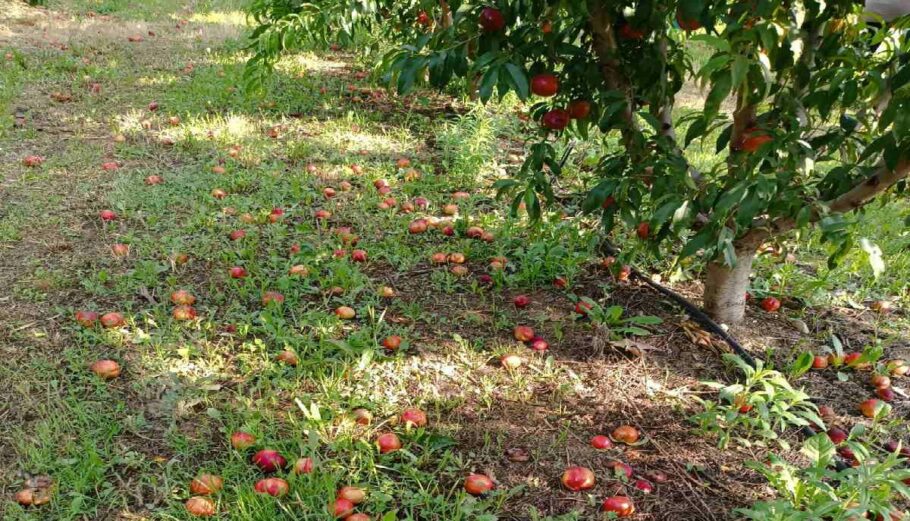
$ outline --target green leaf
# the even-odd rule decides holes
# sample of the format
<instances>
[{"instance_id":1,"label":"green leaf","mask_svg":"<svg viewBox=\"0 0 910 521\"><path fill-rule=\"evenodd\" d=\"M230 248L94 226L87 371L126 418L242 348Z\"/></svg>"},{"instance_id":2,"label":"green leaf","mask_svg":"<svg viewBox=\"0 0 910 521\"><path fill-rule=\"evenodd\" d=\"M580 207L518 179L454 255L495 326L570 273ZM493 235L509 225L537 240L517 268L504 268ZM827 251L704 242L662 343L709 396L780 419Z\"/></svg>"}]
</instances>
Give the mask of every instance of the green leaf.
<instances>
[{"instance_id":1,"label":"green leaf","mask_svg":"<svg viewBox=\"0 0 910 521\"><path fill-rule=\"evenodd\" d=\"M506 63L505 67L511 79L511 82L515 89L520 99L523 101L527 99L529 95L529 85L527 77L523 70L519 66L512 63Z\"/></svg>"},{"instance_id":2,"label":"green leaf","mask_svg":"<svg viewBox=\"0 0 910 521\"><path fill-rule=\"evenodd\" d=\"M726 39L717 36L706 34L696 34L689 39L692 41L701 41L721 52L730 53L731 49L730 44Z\"/></svg>"},{"instance_id":3,"label":"green leaf","mask_svg":"<svg viewBox=\"0 0 910 521\"><path fill-rule=\"evenodd\" d=\"M732 85L733 89L737 88L742 84L746 77L751 63L743 55L737 55L734 59L732 66Z\"/></svg>"},{"instance_id":4,"label":"green leaf","mask_svg":"<svg viewBox=\"0 0 910 521\"><path fill-rule=\"evenodd\" d=\"M789 372L791 378L798 378L807 372L812 366L814 359L814 354L810 352L803 352L791 365L788 372Z\"/></svg>"},{"instance_id":5,"label":"green leaf","mask_svg":"<svg viewBox=\"0 0 910 521\"><path fill-rule=\"evenodd\" d=\"M731 93L732 85L732 77L729 70L719 71L714 77L712 87L705 102L704 109L704 118L707 120L713 119L717 114L721 105Z\"/></svg>"},{"instance_id":6,"label":"green leaf","mask_svg":"<svg viewBox=\"0 0 910 521\"><path fill-rule=\"evenodd\" d=\"M497 82L499 77L499 67L491 68L486 71L481 80L479 90L479 95L482 102L485 103L492 97L493 89Z\"/></svg>"},{"instance_id":7,"label":"green leaf","mask_svg":"<svg viewBox=\"0 0 910 521\"><path fill-rule=\"evenodd\" d=\"M707 128L707 123L705 119L699 118L692 122L692 123L687 130L684 141L684 148L688 147L692 141L703 136Z\"/></svg>"}]
</instances>

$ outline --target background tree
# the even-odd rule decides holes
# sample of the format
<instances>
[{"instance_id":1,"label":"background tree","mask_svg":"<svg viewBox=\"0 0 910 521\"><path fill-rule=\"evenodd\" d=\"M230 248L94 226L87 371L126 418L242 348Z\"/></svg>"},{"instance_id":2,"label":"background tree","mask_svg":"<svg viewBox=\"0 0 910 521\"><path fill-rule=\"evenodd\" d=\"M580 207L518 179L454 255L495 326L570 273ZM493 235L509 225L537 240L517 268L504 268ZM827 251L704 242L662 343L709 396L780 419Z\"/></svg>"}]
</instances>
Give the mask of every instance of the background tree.
<instances>
[{"instance_id":1,"label":"background tree","mask_svg":"<svg viewBox=\"0 0 910 521\"><path fill-rule=\"evenodd\" d=\"M441 88L459 77L480 79L475 86L482 102L514 91L521 100L534 99L530 112L542 125L541 138L514 177L496 183L499 192L513 196L513 211L523 202L532 218L540 218L543 206L557 204L552 181L562 173L554 140L564 138L605 139L615 131L621 137L619 150L606 148L595 169L597 180L582 196L584 212L599 213L606 233L624 222L656 255L673 256L681 264L696 256L706 261L704 306L719 322L736 323L743 318L749 276L756 249L793 231L818 226L831 246L830 264L835 264L852 246L862 207L878 196L903 195L910 168L910 71L907 17L882 19L851 0L751 0L747 1L675 0L546 2L522 0L504 0L487 5L463 2L325 0L302 4L286 0L256 0L251 12L262 25L255 31L251 69L255 78L284 51L308 40L359 42L376 47L380 36L394 45L379 65L400 94L425 82ZM707 97L700 110L678 109L676 98L687 81L701 84ZM696 147L711 147L715 154L708 165L692 166ZM710 59L695 67L691 43L711 48Z\"/></svg>"}]
</instances>

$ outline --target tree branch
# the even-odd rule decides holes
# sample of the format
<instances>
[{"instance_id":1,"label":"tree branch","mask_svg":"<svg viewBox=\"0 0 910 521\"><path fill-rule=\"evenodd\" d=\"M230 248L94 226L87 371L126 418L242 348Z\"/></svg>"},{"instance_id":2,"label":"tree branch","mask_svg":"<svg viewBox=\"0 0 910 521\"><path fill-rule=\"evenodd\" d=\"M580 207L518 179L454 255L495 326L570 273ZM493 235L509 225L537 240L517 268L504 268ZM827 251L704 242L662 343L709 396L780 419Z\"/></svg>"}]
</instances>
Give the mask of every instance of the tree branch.
<instances>
[{"instance_id":1,"label":"tree branch","mask_svg":"<svg viewBox=\"0 0 910 521\"><path fill-rule=\"evenodd\" d=\"M910 175L910 156L903 156L894 169L890 169L883 163L878 166L874 172L847 192L832 200L824 203L830 213L845 213L859 208L870 202L876 197ZM796 227L796 221L791 218L780 218L769 221L759 221L744 235L735 241L737 248L756 248L763 242L772 236L788 232ZM823 214L813 211L809 222L815 222L822 218Z\"/></svg>"},{"instance_id":2,"label":"tree branch","mask_svg":"<svg viewBox=\"0 0 910 521\"><path fill-rule=\"evenodd\" d=\"M588 2L593 40L593 47L598 59L605 82L609 88L623 93L626 99L626 107L622 114L627 128L623 130L623 135L627 145L631 145L634 134L638 132L638 127L634 117L634 99L632 95L631 86L621 69L621 63L618 57L618 46L612 24L613 20L604 8L604 3L593 0Z\"/></svg>"}]
</instances>

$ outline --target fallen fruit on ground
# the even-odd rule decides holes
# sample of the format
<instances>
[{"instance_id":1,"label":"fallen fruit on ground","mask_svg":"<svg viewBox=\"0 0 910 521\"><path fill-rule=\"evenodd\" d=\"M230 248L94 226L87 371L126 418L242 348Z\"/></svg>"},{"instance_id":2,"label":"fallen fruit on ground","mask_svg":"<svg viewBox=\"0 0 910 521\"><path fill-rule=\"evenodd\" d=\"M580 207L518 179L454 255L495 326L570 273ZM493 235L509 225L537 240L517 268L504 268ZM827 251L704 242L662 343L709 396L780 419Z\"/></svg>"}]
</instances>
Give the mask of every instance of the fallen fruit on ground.
<instances>
[{"instance_id":1,"label":"fallen fruit on ground","mask_svg":"<svg viewBox=\"0 0 910 521\"><path fill-rule=\"evenodd\" d=\"M384 433L375 440L380 453L385 454L399 450L402 446L401 442L397 435L393 433Z\"/></svg>"},{"instance_id":2,"label":"fallen fruit on ground","mask_svg":"<svg viewBox=\"0 0 910 521\"><path fill-rule=\"evenodd\" d=\"M295 462L292 469L293 473L298 475L303 474L308 474L312 472L314 468L314 462L312 458L306 457L298 458Z\"/></svg>"},{"instance_id":3,"label":"fallen fruit on ground","mask_svg":"<svg viewBox=\"0 0 910 521\"><path fill-rule=\"evenodd\" d=\"M627 517L632 515L636 511L632 502L627 496L612 496L604 500L602 507L602 511L609 512L615 513L619 517Z\"/></svg>"},{"instance_id":4,"label":"fallen fruit on ground","mask_svg":"<svg viewBox=\"0 0 910 521\"><path fill-rule=\"evenodd\" d=\"M593 448L601 450L609 449L613 447L612 440L608 436L602 435L597 435L591 438L590 444Z\"/></svg>"},{"instance_id":5,"label":"fallen fruit on ground","mask_svg":"<svg viewBox=\"0 0 910 521\"><path fill-rule=\"evenodd\" d=\"M521 342L528 342L532 340L535 336L533 328L526 326L520 325L515 327L513 331L513 335L515 339Z\"/></svg>"},{"instance_id":6,"label":"fallen fruit on ground","mask_svg":"<svg viewBox=\"0 0 910 521\"><path fill-rule=\"evenodd\" d=\"M201 474L193 479L190 484L190 490L192 494L199 495L208 495L213 494L219 491L223 488L223 479L219 476L211 474Z\"/></svg>"},{"instance_id":7,"label":"fallen fruit on ground","mask_svg":"<svg viewBox=\"0 0 910 521\"><path fill-rule=\"evenodd\" d=\"M90 365L90 370L98 376L107 380L117 378L121 373L121 369L120 364L113 360L105 359L103 360L99 360Z\"/></svg>"},{"instance_id":8,"label":"fallen fruit on ground","mask_svg":"<svg viewBox=\"0 0 910 521\"><path fill-rule=\"evenodd\" d=\"M482 474L470 474L466 479L464 485L465 491L470 494L476 496L482 495L488 492L494 488L494 484L490 478Z\"/></svg>"},{"instance_id":9,"label":"fallen fruit on ground","mask_svg":"<svg viewBox=\"0 0 910 521\"><path fill-rule=\"evenodd\" d=\"M566 469L561 478L562 485L572 491L577 491L589 489L593 487L595 483L595 477L593 472L586 467L574 466Z\"/></svg>"},{"instance_id":10,"label":"fallen fruit on ground","mask_svg":"<svg viewBox=\"0 0 910 521\"><path fill-rule=\"evenodd\" d=\"M401 415L401 422L407 427L425 427L427 424L427 418L425 413L421 409L415 408L408 408L403 411Z\"/></svg>"},{"instance_id":11,"label":"fallen fruit on ground","mask_svg":"<svg viewBox=\"0 0 910 521\"><path fill-rule=\"evenodd\" d=\"M257 439L253 435L243 431L237 431L232 434L230 439L232 447L238 450L243 450L254 445Z\"/></svg>"},{"instance_id":12,"label":"fallen fruit on ground","mask_svg":"<svg viewBox=\"0 0 910 521\"><path fill-rule=\"evenodd\" d=\"M215 515L216 511L215 503L211 499L204 497L191 497L186 501L185 506L186 511L191 515L197 517L207 517Z\"/></svg>"},{"instance_id":13,"label":"fallen fruit on ground","mask_svg":"<svg viewBox=\"0 0 910 521\"><path fill-rule=\"evenodd\" d=\"M622 425L615 428L612 433L613 440L629 445L635 444L639 441L640 433L635 427L627 425Z\"/></svg>"},{"instance_id":14,"label":"fallen fruit on ground","mask_svg":"<svg viewBox=\"0 0 910 521\"><path fill-rule=\"evenodd\" d=\"M269 473L275 472L285 467L287 463L286 459L276 450L268 449L262 449L254 454L251 458L251 462L259 468L262 472Z\"/></svg>"},{"instance_id":15,"label":"fallen fruit on ground","mask_svg":"<svg viewBox=\"0 0 910 521\"><path fill-rule=\"evenodd\" d=\"M285 495L290 489L288 482L283 479L274 477L260 479L254 486L254 489L257 493L270 495L274 497L280 497Z\"/></svg>"},{"instance_id":16,"label":"fallen fruit on ground","mask_svg":"<svg viewBox=\"0 0 910 521\"><path fill-rule=\"evenodd\" d=\"M356 312L353 308L346 306L341 306L335 309L335 315L340 319L344 320L348 320L352 319L356 316Z\"/></svg>"},{"instance_id":17,"label":"fallen fruit on ground","mask_svg":"<svg viewBox=\"0 0 910 521\"><path fill-rule=\"evenodd\" d=\"M111 328L120 327L125 325L125 319L123 315L118 312L110 312L105 314L100 317L100 323L106 328Z\"/></svg>"},{"instance_id":18,"label":"fallen fruit on ground","mask_svg":"<svg viewBox=\"0 0 910 521\"><path fill-rule=\"evenodd\" d=\"M366 491L361 488L352 486L346 486L339 489L337 496L340 498L350 501L353 505L357 505L363 502L366 497Z\"/></svg>"}]
</instances>

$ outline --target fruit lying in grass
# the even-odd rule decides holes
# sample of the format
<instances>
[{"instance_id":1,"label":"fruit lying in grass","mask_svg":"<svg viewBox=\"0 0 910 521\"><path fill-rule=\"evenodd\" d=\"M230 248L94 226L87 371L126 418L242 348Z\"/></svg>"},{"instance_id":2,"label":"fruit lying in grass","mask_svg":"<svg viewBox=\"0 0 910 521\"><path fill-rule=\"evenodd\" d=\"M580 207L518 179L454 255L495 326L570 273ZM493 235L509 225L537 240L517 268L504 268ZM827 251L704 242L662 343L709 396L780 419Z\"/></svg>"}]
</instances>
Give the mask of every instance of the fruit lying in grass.
<instances>
[{"instance_id":1,"label":"fruit lying in grass","mask_svg":"<svg viewBox=\"0 0 910 521\"><path fill-rule=\"evenodd\" d=\"M356 424L367 426L371 424L373 418L373 414L367 409L363 408L357 408L352 411L352 415Z\"/></svg>"},{"instance_id":2,"label":"fruit lying in grass","mask_svg":"<svg viewBox=\"0 0 910 521\"><path fill-rule=\"evenodd\" d=\"M99 216L102 221L110 222L117 219L117 215L114 211L110 210L103 210L99 212Z\"/></svg>"},{"instance_id":3,"label":"fruit lying in grass","mask_svg":"<svg viewBox=\"0 0 910 521\"><path fill-rule=\"evenodd\" d=\"M604 450L612 448L613 446L612 440L607 436L603 435L597 435L591 438L590 444L594 449Z\"/></svg>"},{"instance_id":4,"label":"fruit lying in grass","mask_svg":"<svg viewBox=\"0 0 910 521\"><path fill-rule=\"evenodd\" d=\"M868 418L872 418L876 416L876 411L880 406L880 401L876 399L867 399L859 404L858 408L863 415Z\"/></svg>"},{"instance_id":5,"label":"fruit lying in grass","mask_svg":"<svg viewBox=\"0 0 910 521\"><path fill-rule=\"evenodd\" d=\"M193 479L190 484L190 490L192 494L199 495L208 495L216 493L223 488L223 480L220 476L209 474L201 474Z\"/></svg>"},{"instance_id":6,"label":"fruit lying in grass","mask_svg":"<svg viewBox=\"0 0 910 521\"><path fill-rule=\"evenodd\" d=\"M466 492L474 496L479 496L488 492L494 488L494 483L490 478L482 474L471 474L465 479L464 488Z\"/></svg>"},{"instance_id":7,"label":"fruit lying in grass","mask_svg":"<svg viewBox=\"0 0 910 521\"><path fill-rule=\"evenodd\" d=\"M471 226L465 231L466 236L470 238L479 239L483 237L484 231L482 228L475 226Z\"/></svg>"},{"instance_id":8,"label":"fruit lying in grass","mask_svg":"<svg viewBox=\"0 0 910 521\"><path fill-rule=\"evenodd\" d=\"M336 518L344 518L353 513L354 505L351 501L343 498L336 498L329 506L329 513Z\"/></svg>"},{"instance_id":9,"label":"fruit lying in grass","mask_svg":"<svg viewBox=\"0 0 910 521\"><path fill-rule=\"evenodd\" d=\"M644 494L649 494L653 492L654 488L652 484L648 481L643 479L637 479L634 483L634 487L638 490Z\"/></svg>"},{"instance_id":10,"label":"fruit lying in grass","mask_svg":"<svg viewBox=\"0 0 910 521\"><path fill-rule=\"evenodd\" d=\"M105 171L113 171L119 169L120 165L117 162L111 161L107 162L103 162L101 165L102 170Z\"/></svg>"},{"instance_id":11,"label":"fruit lying in grass","mask_svg":"<svg viewBox=\"0 0 910 521\"><path fill-rule=\"evenodd\" d=\"M371 521L371 518L367 514L361 513L354 513L345 518L344 521Z\"/></svg>"},{"instance_id":12,"label":"fruit lying in grass","mask_svg":"<svg viewBox=\"0 0 910 521\"><path fill-rule=\"evenodd\" d=\"M895 359L886 362L886 368L892 377L896 377L905 376L910 373L910 364L903 360L899 359Z\"/></svg>"},{"instance_id":13,"label":"fruit lying in grass","mask_svg":"<svg viewBox=\"0 0 910 521\"><path fill-rule=\"evenodd\" d=\"M247 274L246 270L242 267L238 266L233 266L229 271L230 277L235 279L246 278Z\"/></svg>"},{"instance_id":14,"label":"fruit lying in grass","mask_svg":"<svg viewBox=\"0 0 910 521\"><path fill-rule=\"evenodd\" d=\"M305 277L309 275L309 270L305 265L298 264L291 267L288 272L290 276L301 277Z\"/></svg>"},{"instance_id":15,"label":"fruit lying in grass","mask_svg":"<svg viewBox=\"0 0 910 521\"><path fill-rule=\"evenodd\" d=\"M876 396L878 396L882 401L889 402L894 400L896 396L895 392L889 387L884 388L877 388L875 392Z\"/></svg>"},{"instance_id":16,"label":"fruit lying in grass","mask_svg":"<svg viewBox=\"0 0 910 521\"><path fill-rule=\"evenodd\" d=\"M394 289L388 286L383 286L378 290L378 295L382 298L392 298L396 296Z\"/></svg>"},{"instance_id":17,"label":"fruit lying in grass","mask_svg":"<svg viewBox=\"0 0 910 521\"><path fill-rule=\"evenodd\" d=\"M408 229L409 233L414 234L420 234L426 232L428 225L427 220L423 219L416 219L410 223Z\"/></svg>"},{"instance_id":18,"label":"fruit lying in grass","mask_svg":"<svg viewBox=\"0 0 910 521\"><path fill-rule=\"evenodd\" d=\"M211 195L216 199L222 199L227 198L228 194L225 190L217 188L212 190Z\"/></svg>"},{"instance_id":19,"label":"fruit lying in grass","mask_svg":"<svg viewBox=\"0 0 910 521\"><path fill-rule=\"evenodd\" d=\"M323 194L326 199L329 199L335 197L336 193L334 189L330 187L326 187L323 191Z\"/></svg>"},{"instance_id":20,"label":"fruit lying in grass","mask_svg":"<svg viewBox=\"0 0 910 521\"><path fill-rule=\"evenodd\" d=\"M348 501L354 505L358 505L364 501L366 497L366 491L358 487L350 486L345 486L340 489L337 494L337 498L342 498Z\"/></svg>"},{"instance_id":21,"label":"fruit lying in grass","mask_svg":"<svg viewBox=\"0 0 910 521\"><path fill-rule=\"evenodd\" d=\"M299 364L299 358L293 351L287 350L283 350L276 356L276 360L282 363L295 367Z\"/></svg>"},{"instance_id":22,"label":"fruit lying in grass","mask_svg":"<svg viewBox=\"0 0 910 521\"><path fill-rule=\"evenodd\" d=\"M445 264L447 260L447 255L441 252L437 252L432 254L429 261L433 264Z\"/></svg>"},{"instance_id":23,"label":"fruit lying in grass","mask_svg":"<svg viewBox=\"0 0 910 521\"><path fill-rule=\"evenodd\" d=\"M513 370L518 368L523 365L524 361L519 355L515 354L505 354L500 359L500 363L504 368Z\"/></svg>"},{"instance_id":24,"label":"fruit lying in grass","mask_svg":"<svg viewBox=\"0 0 910 521\"><path fill-rule=\"evenodd\" d=\"M308 474L312 472L314 467L314 463L312 458L307 457L303 457L296 460L292 469L293 473L298 475L303 474Z\"/></svg>"},{"instance_id":25,"label":"fruit lying in grass","mask_svg":"<svg viewBox=\"0 0 910 521\"><path fill-rule=\"evenodd\" d=\"M275 223L279 222L284 215L284 209L275 207L270 211L268 218L270 223Z\"/></svg>"},{"instance_id":26,"label":"fruit lying in grass","mask_svg":"<svg viewBox=\"0 0 910 521\"><path fill-rule=\"evenodd\" d=\"M267 306L274 303L276 304L280 304L284 302L285 298L281 293L274 291L268 291L263 294L262 299L262 306Z\"/></svg>"},{"instance_id":27,"label":"fruit lying in grass","mask_svg":"<svg viewBox=\"0 0 910 521\"><path fill-rule=\"evenodd\" d=\"M103 327L107 328L122 327L125 323L125 319L123 315L117 312L110 312L105 314L100 317L100 322Z\"/></svg>"},{"instance_id":28,"label":"fruit lying in grass","mask_svg":"<svg viewBox=\"0 0 910 521\"><path fill-rule=\"evenodd\" d=\"M852 352L845 355L843 360L844 364L851 368L856 369L865 369L870 368L871 364L867 362L861 362L862 353L856 352Z\"/></svg>"},{"instance_id":29,"label":"fruit lying in grass","mask_svg":"<svg viewBox=\"0 0 910 521\"><path fill-rule=\"evenodd\" d=\"M639 441L640 435L639 431L635 427L628 425L621 425L613 430L612 435L613 440L630 445L637 443Z\"/></svg>"},{"instance_id":30,"label":"fruit lying in grass","mask_svg":"<svg viewBox=\"0 0 910 521\"><path fill-rule=\"evenodd\" d=\"M285 467L288 461L277 451L270 449L262 449L254 454L251 458L251 462L259 468L262 472L269 473L275 472Z\"/></svg>"},{"instance_id":31,"label":"fruit lying in grass","mask_svg":"<svg viewBox=\"0 0 910 521\"><path fill-rule=\"evenodd\" d=\"M829 438L835 445L839 445L847 440L849 436L844 430L836 427L833 427L826 432Z\"/></svg>"},{"instance_id":32,"label":"fruit lying in grass","mask_svg":"<svg viewBox=\"0 0 910 521\"><path fill-rule=\"evenodd\" d=\"M146 185L153 186L165 183L163 177L156 175L151 175L146 177L144 181Z\"/></svg>"},{"instance_id":33,"label":"fruit lying in grass","mask_svg":"<svg viewBox=\"0 0 910 521\"><path fill-rule=\"evenodd\" d=\"M191 515L197 517L207 517L215 515L216 511L215 503L209 498L196 496L198 497L190 497L185 503L185 510Z\"/></svg>"},{"instance_id":34,"label":"fruit lying in grass","mask_svg":"<svg viewBox=\"0 0 910 521\"><path fill-rule=\"evenodd\" d=\"M279 478L272 477L268 478L262 479L255 484L254 488L257 493L270 495L276 497L284 496L289 491L289 485L286 480Z\"/></svg>"},{"instance_id":35,"label":"fruit lying in grass","mask_svg":"<svg viewBox=\"0 0 910 521\"><path fill-rule=\"evenodd\" d=\"M383 347L389 351L396 351L400 347L402 340L400 336L392 335L385 338L382 343Z\"/></svg>"},{"instance_id":36,"label":"fruit lying in grass","mask_svg":"<svg viewBox=\"0 0 910 521\"><path fill-rule=\"evenodd\" d=\"M455 204L447 204L443 206L441 211L443 215L450 216L455 216L458 212L458 206Z\"/></svg>"},{"instance_id":37,"label":"fruit lying in grass","mask_svg":"<svg viewBox=\"0 0 910 521\"><path fill-rule=\"evenodd\" d=\"M220 165L216 165L211 168L212 173L220 175L226 173L226 168Z\"/></svg>"},{"instance_id":38,"label":"fruit lying in grass","mask_svg":"<svg viewBox=\"0 0 910 521\"><path fill-rule=\"evenodd\" d=\"M112 254L116 257L125 257L129 255L130 250L127 244L120 243L116 243L111 246L111 250Z\"/></svg>"},{"instance_id":39,"label":"fruit lying in grass","mask_svg":"<svg viewBox=\"0 0 910 521\"><path fill-rule=\"evenodd\" d=\"M555 75L547 73L537 74L531 78L530 87L532 93L538 96L547 97L555 95L559 89L559 83L558 79Z\"/></svg>"},{"instance_id":40,"label":"fruit lying in grass","mask_svg":"<svg viewBox=\"0 0 910 521\"><path fill-rule=\"evenodd\" d=\"M465 255L461 253L456 252L448 255L447 260L449 263L458 264L463 264L466 260Z\"/></svg>"},{"instance_id":41,"label":"fruit lying in grass","mask_svg":"<svg viewBox=\"0 0 910 521\"><path fill-rule=\"evenodd\" d=\"M401 442L397 435L393 433L385 433L377 437L376 444L380 453L385 454L399 450L402 446Z\"/></svg>"},{"instance_id":42,"label":"fruit lying in grass","mask_svg":"<svg viewBox=\"0 0 910 521\"><path fill-rule=\"evenodd\" d=\"M340 319L344 320L348 320L352 319L356 316L356 312L353 308L346 306L341 306L335 309L335 315Z\"/></svg>"},{"instance_id":43,"label":"fruit lying in grass","mask_svg":"<svg viewBox=\"0 0 910 521\"><path fill-rule=\"evenodd\" d=\"M418 408L408 408L401 413L401 422L407 427L417 427L419 428L427 426L427 418L425 412Z\"/></svg>"},{"instance_id":44,"label":"fruit lying in grass","mask_svg":"<svg viewBox=\"0 0 910 521\"><path fill-rule=\"evenodd\" d=\"M633 470L631 466L623 462L614 460L607 463L606 466L611 469L613 473L617 478L624 479L628 480L632 478L633 474Z\"/></svg>"},{"instance_id":45,"label":"fruit lying in grass","mask_svg":"<svg viewBox=\"0 0 910 521\"><path fill-rule=\"evenodd\" d=\"M829 364L827 356L817 355L813 359L812 367L815 369L823 369L827 368Z\"/></svg>"},{"instance_id":46,"label":"fruit lying in grass","mask_svg":"<svg viewBox=\"0 0 910 521\"><path fill-rule=\"evenodd\" d=\"M322 209L323 210L318 210L314 213L314 217L319 220L325 220L329 219L332 215L330 211Z\"/></svg>"},{"instance_id":47,"label":"fruit lying in grass","mask_svg":"<svg viewBox=\"0 0 910 521\"><path fill-rule=\"evenodd\" d=\"M562 485L572 491L577 491L589 489L593 487L595 483L595 477L593 472L586 467L574 466L566 469L561 478Z\"/></svg>"},{"instance_id":48,"label":"fruit lying in grass","mask_svg":"<svg viewBox=\"0 0 910 521\"><path fill-rule=\"evenodd\" d=\"M542 125L547 129L559 131L565 129L568 125L570 120L570 116L568 112L562 109L552 109L544 114L541 121Z\"/></svg>"},{"instance_id":49,"label":"fruit lying in grass","mask_svg":"<svg viewBox=\"0 0 910 521\"><path fill-rule=\"evenodd\" d=\"M103 360L99 360L91 364L90 369L92 372L101 378L108 380L116 378L121 374L121 368L117 361L105 359Z\"/></svg>"},{"instance_id":50,"label":"fruit lying in grass","mask_svg":"<svg viewBox=\"0 0 910 521\"><path fill-rule=\"evenodd\" d=\"M877 300L870 305L870 309L878 313L885 314L889 313L893 307L889 301L881 300Z\"/></svg>"},{"instance_id":51,"label":"fruit lying in grass","mask_svg":"<svg viewBox=\"0 0 910 521\"><path fill-rule=\"evenodd\" d=\"M360 249L356 249L358 250L353 250L351 254L351 258L353 262L358 262L362 263L367 261L367 251Z\"/></svg>"},{"instance_id":52,"label":"fruit lying in grass","mask_svg":"<svg viewBox=\"0 0 910 521\"><path fill-rule=\"evenodd\" d=\"M466 276L469 272L468 268L462 265L455 265L450 268L450 272L457 277L461 277Z\"/></svg>"},{"instance_id":53,"label":"fruit lying in grass","mask_svg":"<svg viewBox=\"0 0 910 521\"><path fill-rule=\"evenodd\" d=\"M98 320L99 316L97 312L91 311L86 311L80 310L75 313L75 319L77 323L84 327L89 328L94 327Z\"/></svg>"},{"instance_id":54,"label":"fruit lying in grass","mask_svg":"<svg viewBox=\"0 0 910 521\"><path fill-rule=\"evenodd\" d=\"M174 308L172 312L172 316L175 320L180 321L187 321L195 319L197 315L196 309L191 306L183 305Z\"/></svg>"},{"instance_id":55,"label":"fruit lying in grass","mask_svg":"<svg viewBox=\"0 0 910 521\"><path fill-rule=\"evenodd\" d=\"M244 450L254 445L257 439L253 435L243 431L237 431L231 434L230 442L233 448L239 450Z\"/></svg>"},{"instance_id":56,"label":"fruit lying in grass","mask_svg":"<svg viewBox=\"0 0 910 521\"><path fill-rule=\"evenodd\" d=\"M339 187L342 191L347 192L352 190L353 186L350 182L346 181L342 181L339 183Z\"/></svg>"},{"instance_id":57,"label":"fruit lying in grass","mask_svg":"<svg viewBox=\"0 0 910 521\"><path fill-rule=\"evenodd\" d=\"M610 512L614 513L619 517L627 517L632 515L636 511L632 502L627 496L611 496L604 501L602 505L602 510L605 512Z\"/></svg>"},{"instance_id":58,"label":"fruit lying in grass","mask_svg":"<svg viewBox=\"0 0 910 521\"><path fill-rule=\"evenodd\" d=\"M532 302L529 296L523 295L519 295L513 298L513 303L516 308L522 309L528 306Z\"/></svg>"},{"instance_id":59,"label":"fruit lying in grass","mask_svg":"<svg viewBox=\"0 0 910 521\"><path fill-rule=\"evenodd\" d=\"M587 316L588 312L594 307L589 303L584 301L580 301L576 303L576 304L574 309L575 313L583 316Z\"/></svg>"},{"instance_id":60,"label":"fruit lying in grass","mask_svg":"<svg viewBox=\"0 0 910 521\"><path fill-rule=\"evenodd\" d=\"M528 342L533 339L535 335L532 327L520 325L515 327L513 331L513 335L515 339L521 342Z\"/></svg>"},{"instance_id":61,"label":"fruit lying in grass","mask_svg":"<svg viewBox=\"0 0 910 521\"><path fill-rule=\"evenodd\" d=\"M485 32L492 33L501 31L505 25L505 21L501 11L492 7L484 7L481 12L479 17L478 22L481 27Z\"/></svg>"},{"instance_id":62,"label":"fruit lying in grass","mask_svg":"<svg viewBox=\"0 0 910 521\"><path fill-rule=\"evenodd\" d=\"M891 386L891 381L889 377L881 374L876 374L871 377L870 382L873 387L878 388L887 388Z\"/></svg>"},{"instance_id":63,"label":"fruit lying in grass","mask_svg":"<svg viewBox=\"0 0 910 521\"><path fill-rule=\"evenodd\" d=\"M780 301L776 298L772 297L767 297L761 300L760 305L762 309L768 312L775 312L779 309L781 305Z\"/></svg>"},{"instance_id":64,"label":"fruit lying in grass","mask_svg":"<svg viewBox=\"0 0 910 521\"><path fill-rule=\"evenodd\" d=\"M193 305L197 299L193 295L185 290L181 289L174 292L170 296L170 301L176 305Z\"/></svg>"},{"instance_id":65,"label":"fruit lying in grass","mask_svg":"<svg viewBox=\"0 0 910 521\"><path fill-rule=\"evenodd\" d=\"M537 352L543 352L549 350L549 345L546 340L539 336L535 336L530 340L529 345L530 349Z\"/></svg>"},{"instance_id":66,"label":"fruit lying in grass","mask_svg":"<svg viewBox=\"0 0 910 521\"><path fill-rule=\"evenodd\" d=\"M565 289L568 285L568 283L566 279L562 277L555 277L552 283L554 287L561 289Z\"/></svg>"},{"instance_id":67,"label":"fruit lying in grass","mask_svg":"<svg viewBox=\"0 0 910 521\"><path fill-rule=\"evenodd\" d=\"M41 165L45 161L45 157L34 155L28 155L23 160L23 165L27 167L36 167Z\"/></svg>"},{"instance_id":68,"label":"fruit lying in grass","mask_svg":"<svg viewBox=\"0 0 910 521\"><path fill-rule=\"evenodd\" d=\"M241 239L245 237L246 236L246 232L241 229L240 229L232 231L229 235L229 239L232 241L236 241Z\"/></svg>"}]
</instances>

